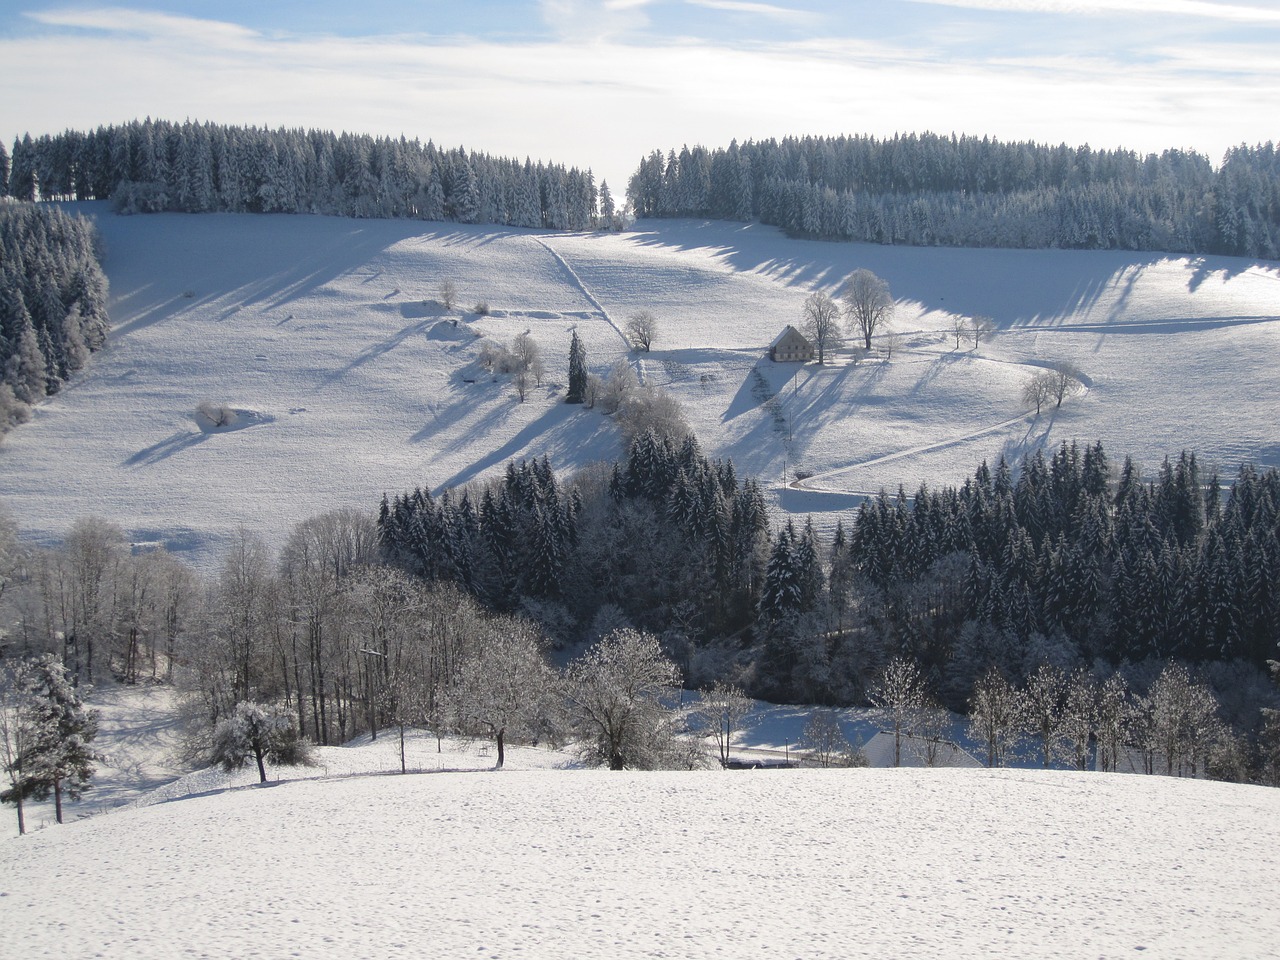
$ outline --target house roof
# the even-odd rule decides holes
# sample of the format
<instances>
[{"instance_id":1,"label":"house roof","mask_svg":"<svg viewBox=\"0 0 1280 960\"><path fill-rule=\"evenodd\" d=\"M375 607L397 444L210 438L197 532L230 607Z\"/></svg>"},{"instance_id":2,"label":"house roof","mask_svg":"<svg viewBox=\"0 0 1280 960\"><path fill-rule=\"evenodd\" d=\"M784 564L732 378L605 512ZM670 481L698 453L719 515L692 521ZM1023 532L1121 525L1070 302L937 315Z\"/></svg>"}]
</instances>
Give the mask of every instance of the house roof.
<instances>
[{"instance_id":1,"label":"house roof","mask_svg":"<svg viewBox=\"0 0 1280 960\"><path fill-rule=\"evenodd\" d=\"M809 345L808 339L798 330L793 326L788 323L770 344L770 349L776 348L786 340L796 338Z\"/></svg>"}]
</instances>

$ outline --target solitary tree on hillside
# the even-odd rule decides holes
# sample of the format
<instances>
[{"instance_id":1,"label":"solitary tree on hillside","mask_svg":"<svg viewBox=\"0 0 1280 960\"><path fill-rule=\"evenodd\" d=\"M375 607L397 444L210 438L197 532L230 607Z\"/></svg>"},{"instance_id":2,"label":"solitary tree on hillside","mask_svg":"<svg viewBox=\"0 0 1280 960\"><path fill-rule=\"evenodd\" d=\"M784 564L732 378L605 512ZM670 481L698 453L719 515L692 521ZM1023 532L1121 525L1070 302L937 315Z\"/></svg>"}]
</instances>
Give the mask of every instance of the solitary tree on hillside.
<instances>
[{"instance_id":1,"label":"solitary tree on hillside","mask_svg":"<svg viewBox=\"0 0 1280 960\"><path fill-rule=\"evenodd\" d=\"M1083 383L1083 375L1078 368L1069 362L1061 361L1052 365L1049 372L1050 376L1051 394L1055 401L1055 406L1059 408L1066 397L1075 393Z\"/></svg>"},{"instance_id":2,"label":"solitary tree on hillside","mask_svg":"<svg viewBox=\"0 0 1280 960\"><path fill-rule=\"evenodd\" d=\"M582 404L586 398L588 374L585 349L575 328L572 335L569 357L568 386L565 403Z\"/></svg>"},{"instance_id":3,"label":"solitary tree on hillside","mask_svg":"<svg viewBox=\"0 0 1280 960\"><path fill-rule=\"evenodd\" d=\"M439 288L439 301L446 311L451 311L457 302L458 296L457 286L452 279L445 279L441 281Z\"/></svg>"},{"instance_id":4,"label":"solitary tree on hillside","mask_svg":"<svg viewBox=\"0 0 1280 960\"><path fill-rule=\"evenodd\" d=\"M979 345L981 339L989 339L995 330L995 324L993 318L983 315L972 317L969 327L975 350Z\"/></svg>"},{"instance_id":5,"label":"solitary tree on hillside","mask_svg":"<svg viewBox=\"0 0 1280 960\"><path fill-rule=\"evenodd\" d=\"M643 310L631 315L628 319L626 327L626 335L634 350L649 352L657 333L657 319L649 310Z\"/></svg>"},{"instance_id":6,"label":"solitary tree on hillside","mask_svg":"<svg viewBox=\"0 0 1280 960\"><path fill-rule=\"evenodd\" d=\"M267 781L265 762L288 765L308 763L309 751L307 742L298 735L291 713L287 708L245 701L238 704L233 714L219 722L214 731L210 758L229 772L241 768L251 756L256 762L261 784Z\"/></svg>"},{"instance_id":7,"label":"solitary tree on hillside","mask_svg":"<svg viewBox=\"0 0 1280 960\"><path fill-rule=\"evenodd\" d=\"M851 331L863 338L865 349L870 350L872 336L892 319L894 304L888 283L869 270L862 268L856 270L847 278L841 294Z\"/></svg>"},{"instance_id":8,"label":"solitary tree on hillside","mask_svg":"<svg viewBox=\"0 0 1280 960\"><path fill-rule=\"evenodd\" d=\"M829 295L822 291L815 291L804 301L802 330L817 347L819 364L824 363L825 349L838 338L840 314L839 307Z\"/></svg>"},{"instance_id":9,"label":"solitary tree on hillside","mask_svg":"<svg viewBox=\"0 0 1280 960\"><path fill-rule=\"evenodd\" d=\"M1042 372L1034 375L1024 386L1021 394L1023 402L1034 407L1037 416L1041 413L1042 407L1053 397L1054 387L1054 374L1047 372Z\"/></svg>"}]
</instances>

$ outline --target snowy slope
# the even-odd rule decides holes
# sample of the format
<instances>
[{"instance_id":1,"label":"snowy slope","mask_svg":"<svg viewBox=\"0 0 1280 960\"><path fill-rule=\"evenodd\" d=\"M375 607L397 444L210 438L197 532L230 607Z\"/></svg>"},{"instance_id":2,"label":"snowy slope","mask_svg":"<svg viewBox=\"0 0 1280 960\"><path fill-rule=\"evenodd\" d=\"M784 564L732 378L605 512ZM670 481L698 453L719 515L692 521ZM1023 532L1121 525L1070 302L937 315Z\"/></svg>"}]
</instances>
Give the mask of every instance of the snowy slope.
<instances>
[{"instance_id":1,"label":"snowy slope","mask_svg":"<svg viewBox=\"0 0 1280 960\"><path fill-rule=\"evenodd\" d=\"M773 485L778 506L830 525L868 491L961 481L983 458L1016 457L1040 444L1102 439L1115 459L1128 452L1150 468L1187 447L1230 475L1240 460L1280 464L1280 373L1272 361L1280 334L1280 273L1275 265L1234 259L1085 252L916 249L790 241L771 228L728 223L650 222L623 236L569 235L414 222L236 215L116 217L104 205L88 204L104 237L115 327L108 349L93 366L0 445L0 494L29 538L54 542L75 517L95 514L121 524L133 541L162 541L208 570L236 525L247 524L278 545L298 520L341 505L372 508L383 491L461 483L499 471L509 458L548 455L562 473L620 452L616 429L598 413L562 404L570 330L576 326L598 373L628 353L619 330L633 311L651 309L662 324L654 352L634 359L646 380L678 395L705 449ZM769 363L763 350L816 285L831 289L859 265L885 276L900 302L897 349L855 362L847 349L824 368ZM524 405L475 366L481 336L506 342L526 329L541 343L549 376ZM1072 360L1087 376L1088 393L1036 419L1025 414L1019 392L1038 364ZM976 350L949 339L952 314L993 316L1001 332ZM241 410L238 429L202 431L192 413L202 399ZM434 300L446 278L459 287L460 307L448 315ZM815 475L806 491L781 489L782 476L798 469ZM493 309L487 318L465 312L482 299Z\"/></svg>"},{"instance_id":2,"label":"snowy slope","mask_svg":"<svg viewBox=\"0 0 1280 960\"><path fill-rule=\"evenodd\" d=\"M1274 851L1280 841L1280 792L1263 788L1146 777L1013 771L901 770L817 770L654 774L509 770L280 783L138 808L0 843L0 940L5 957L102 957L660 957L1257 957L1272 954L1280 929L1274 905Z\"/></svg>"}]
</instances>

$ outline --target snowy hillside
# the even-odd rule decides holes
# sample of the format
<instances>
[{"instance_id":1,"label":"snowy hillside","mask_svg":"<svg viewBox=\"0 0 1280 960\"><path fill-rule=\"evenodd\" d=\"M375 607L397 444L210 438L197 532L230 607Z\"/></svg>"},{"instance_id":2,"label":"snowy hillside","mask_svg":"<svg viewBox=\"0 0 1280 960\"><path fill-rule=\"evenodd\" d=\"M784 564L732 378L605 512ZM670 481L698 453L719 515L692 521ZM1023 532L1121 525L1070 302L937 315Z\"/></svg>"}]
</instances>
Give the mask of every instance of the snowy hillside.
<instances>
[{"instance_id":1,"label":"snowy hillside","mask_svg":"<svg viewBox=\"0 0 1280 960\"><path fill-rule=\"evenodd\" d=\"M562 404L571 328L577 327L596 373L629 354L620 331L630 313L648 308L661 323L653 353L635 358L644 379L677 395L706 451L771 484L780 507L831 524L865 492L961 481L983 458L1018 457L1038 445L1101 439L1115 460L1129 452L1149 469L1187 447L1230 477L1241 460L1280 465L1275 428L1280 375L1272 361L1280 334L1280 271L1273 263L1116 253L895 248L789 240L771 228L691 221L647 222L625 235L571 235L399 221L248 215L114 216L105 205L87 204L103 235L114 332L89 369L0 444L0 494L29 538L56 541L74 518L94 514L121 525L133 541L161 541L206 569L215 564L225 538L243 523L278 545L295 522L340 505L372 509L383 492L462 483L500 470L509 458L547 455L562 473L620 452L617 430L600 413ZM799 323L803 298L817 285L833 291L847 273L862 265L888 280L899 303L896 348L855 362L846 348L828 366L772 364L764 349L785 323ZM506 343L527 329L541 346L549 375L524 404L476 365L482 337ZM1088 392L1037 418L1027 414L1019 394L1040 364L1070 360L1084 373ZM953 313L994 317L999 333L976 349L950 338ZM211 430L194 416L202 400L238 410L236 424ZM449 313L435 301L445 279L458 288L459 306ZM805 491L780 489L784 471L814 474ZM491 307L489 317L468 312L481 300Z\"/></svg>"},{"instance_id":2,"label":"snowy hillside","mask_svg":"<svg viewBox=\"0 0 1280 960\"><path fill-rule=\"evenodd\" d=\"M819 770L682 773L508 770L291 782L141 807L0 843L0 916L5 955L24 958L205 956L670 957L1256 957L1271 953L1280 930L1274 906L1274 851L1280 841L1280 793L1263 788L1149 777L1016 771L904 770Z\"/></svg>"}]
</instances>

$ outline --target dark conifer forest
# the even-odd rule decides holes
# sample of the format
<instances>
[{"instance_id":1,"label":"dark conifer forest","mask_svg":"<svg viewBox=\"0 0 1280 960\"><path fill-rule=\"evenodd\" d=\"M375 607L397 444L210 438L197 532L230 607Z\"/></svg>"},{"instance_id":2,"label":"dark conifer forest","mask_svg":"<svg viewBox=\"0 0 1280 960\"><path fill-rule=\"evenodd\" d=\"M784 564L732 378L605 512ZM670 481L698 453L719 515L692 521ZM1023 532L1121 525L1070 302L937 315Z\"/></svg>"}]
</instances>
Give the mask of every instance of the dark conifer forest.
<instances>
[{"instance_id":1,"label":"dark conifer forest","mask_svg":"<svg viewBox=\"0 0 1280 960\"><path fill-rule=\"evenodd\" d=\"M98 263L93 227L81 217L68 214L54 206L23 203L0 203L0 432L28 418L30 405L59 390L68 377L86 364L90 353L104 345L109 325L107 314L107 281Z\"/></svg>"},{"instance_id":2,"label":"dark conifer forest","mask_svg":"<svg viewBox=\"0 0 1280 960\"><path fill-rule=\"evenodd\" d=\"M709 682L729 668L748 677L752 693L784 702L860 703L870 680L895 656L913 659L952 707L963 708L976 682L993 665L1015 680L1047 662L1063 667L1145 661L1244 662L1263 669L1280 641L1280 474L1243 467L1226 488L1217 476L1202 476L1194 454L1185 453L1144 481L1127 458L1116 475L1102 446L1064 445L1049 457L1037 451L1015 472L1003 460L993 469L984 463L963 486L883 494L863 504L851 526L820 537L809 523L771 530L759 487L736 476L731 462L707 460L693 439L675 442L646 433L636 439L624 460L559 483L546 460L511 464L503 480L434 497L422 489L383 502L378 526L386 558L423 578L454 583L494 608L531 614L551 633L570 641L595 621L624 621L664 635L695 683Z\"/></svg>"},{"instance_id":3,"label":"dark conifer forest","mask_svg":"<svg viewBox=\"0 0 1280 960\"><path fill-rule=\"evenodd\" d=\"M866 136L800 137L732 144L726 148L685 147L643 158L630 180L628 195L637 217L703 217L769 223L798 236L889 244L1031 248L1114 249L1226 254L1273 259L1280 257L1280 157L1272 143L1232 148L1216 171L1205 156L1180 149L1142 156L1132 152L923 133L880 139Z\"/></svg>"},{"instance_id":4,"label":"dark conifer forest","mask_svg":"<svg viewBox=\"0 0 1280 960\"><path fill-rule=\"evenodd\" d=\"M120 212L207 211L323 214L356 217L405 218L565 230L589 229L597 225L597 207L606 220L614 215L605 184L598 191L591 172L557 165L496 158L459 148L443 149L431 143L324 131L280 130L148 120L15 141L10 162L8 194L18 199L113 199Z\"/></svg>"}]
</instances>

